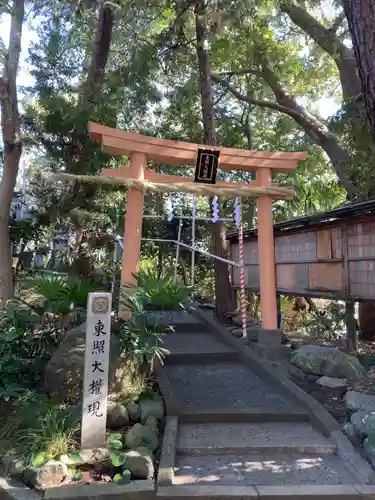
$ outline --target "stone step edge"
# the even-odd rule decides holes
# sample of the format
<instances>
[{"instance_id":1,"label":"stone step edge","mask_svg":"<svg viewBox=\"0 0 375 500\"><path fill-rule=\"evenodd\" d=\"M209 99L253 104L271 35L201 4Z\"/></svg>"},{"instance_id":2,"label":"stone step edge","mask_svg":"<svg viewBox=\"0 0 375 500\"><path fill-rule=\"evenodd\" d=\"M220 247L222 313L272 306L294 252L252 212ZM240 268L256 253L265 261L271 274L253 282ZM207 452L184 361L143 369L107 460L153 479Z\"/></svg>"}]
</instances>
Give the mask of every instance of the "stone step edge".
<instances>
[{"instance_id":1,"label":"stone step edge","mask_svg":"<svg viewBox=\"0 0 375 500\"><path fill-rule=\"evenodd\" d=\"M306 485L264 486L226 486L204 485L164 486L157 487L156 493L156 497L184 498L189 499L197 498L211 500L217 498L223 500L235 498L243 500L254 500L263 498L270 500L286 499L290 497L296 500L306 500L330 499L334 500L375 499L375 486L363 485Z\"/></svg>"},{"instance_id":2,"label":"stone step edge","mask_svg":"<svg viewBox=\"0 0 375 500\"><path fill-rule=\"evenodd\" d=\"M310 419L308 413L303 411L298 411L288 410L284 412L280 411L271 412L262 408L240 409L230 409L224 408L208 410L202 410L194 411L188 408L181 406L176 406L173 409L181 424L186 423L224 423L222 424L242 423L309 423Z\"/></svg>"},{"instance_id":3,"label":"stone step edge","mask_svg":"<svg viewBox=\"0 0 375 500\"><path fill-rule=\"evenodd\" d=\"M295 456L302 456L307 455L311 456L328 455L333 455L337 453L337 448L334 444L329 443L317 445L312 444L300 445L281 445L277 446L267 445L253 446L249 445L245 446L229 446L221 445L209 446L205 445L201 446L176 446L176 453L184 456L217 455L221 454L228 455L237 455L240 451L241 455L268 454L279 454Z\"/></svg>"}]
</instances>

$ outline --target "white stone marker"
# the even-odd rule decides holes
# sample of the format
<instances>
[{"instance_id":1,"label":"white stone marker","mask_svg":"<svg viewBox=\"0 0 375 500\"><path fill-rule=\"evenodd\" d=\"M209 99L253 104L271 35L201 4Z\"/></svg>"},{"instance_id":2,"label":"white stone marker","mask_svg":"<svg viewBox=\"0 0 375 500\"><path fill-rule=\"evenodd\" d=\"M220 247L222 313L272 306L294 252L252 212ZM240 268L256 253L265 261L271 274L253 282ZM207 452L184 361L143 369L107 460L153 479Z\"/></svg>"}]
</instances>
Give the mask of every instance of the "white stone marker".
<instances>
[{"instance_id":1,"label":"white stone marker","mask_svg":"<svg viewBox=\"0 0 375 500\"><path fill-rule=\"evenodd\" d=\"M105 441L107 410L108 377L109 369L110 338L112 294L103 292L90 293L88 297L86 326L85 355L82 419L81 436L81 449L99 448L105 445Z\"/></svg>"}]
</instances>

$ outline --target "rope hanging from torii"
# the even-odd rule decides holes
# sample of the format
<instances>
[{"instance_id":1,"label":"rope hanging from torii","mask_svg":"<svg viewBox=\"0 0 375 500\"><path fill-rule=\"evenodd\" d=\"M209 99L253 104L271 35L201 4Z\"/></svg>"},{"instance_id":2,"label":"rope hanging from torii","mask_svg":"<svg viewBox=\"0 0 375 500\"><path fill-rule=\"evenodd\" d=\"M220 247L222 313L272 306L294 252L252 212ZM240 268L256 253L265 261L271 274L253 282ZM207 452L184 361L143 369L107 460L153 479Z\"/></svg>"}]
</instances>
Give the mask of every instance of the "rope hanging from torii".
<instances>
[{"instance_id":1,"label":"rope hanging from torii","mask_svg":"<svg viewBox=\"0 0 375 500\"><path fill-rule=\"evenodd\" d=\"M246 299L245 281L244 274L244 241L243 228L242 217L241 202L239 198L235 198L234 207L234 217L236 226L238 231L239 245L239 255L240 277L240 292L241 304L242 326L242 330L243 338L247 338L247 322Z\"/></svg>"}]
</instances>

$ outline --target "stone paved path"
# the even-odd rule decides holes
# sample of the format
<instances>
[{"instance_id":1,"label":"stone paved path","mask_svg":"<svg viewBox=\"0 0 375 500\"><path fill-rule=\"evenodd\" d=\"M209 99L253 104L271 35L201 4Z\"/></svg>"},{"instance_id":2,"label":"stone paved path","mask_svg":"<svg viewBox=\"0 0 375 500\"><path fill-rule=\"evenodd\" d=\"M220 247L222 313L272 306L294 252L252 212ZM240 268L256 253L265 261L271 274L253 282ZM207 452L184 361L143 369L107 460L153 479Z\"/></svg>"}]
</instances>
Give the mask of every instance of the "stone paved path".
<instances>
[{"instance_id":1,"label":"stone paved path","mask_svg":"<svg viewBox=\"0 0 375 500\"><path fill-rule=\"evenodd\" d=\"M167 336L165 343L171 354L162 370L170 385L170 390L178 416L178 428L174 454L174 469L170 485L158 485L157 495L178 498L265 498L269 500L291 496L298 498L361 498L356 478L338 454L335 444L313 427L305 410L289 400L268 383L257 376L248 365L242 363L236 349L223 341L207 326L192 318L190 327L186 325L178 331Z\"/></svg>"}]
</instances>

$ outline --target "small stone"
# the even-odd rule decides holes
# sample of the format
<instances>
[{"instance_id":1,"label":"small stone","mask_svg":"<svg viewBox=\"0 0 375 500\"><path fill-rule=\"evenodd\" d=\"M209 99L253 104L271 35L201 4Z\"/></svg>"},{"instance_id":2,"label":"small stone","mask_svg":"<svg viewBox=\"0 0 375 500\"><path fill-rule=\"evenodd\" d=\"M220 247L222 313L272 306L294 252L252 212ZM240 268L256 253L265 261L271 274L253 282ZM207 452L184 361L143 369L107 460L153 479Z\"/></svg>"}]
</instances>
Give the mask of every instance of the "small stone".
<instances>
[{"instance_id":1,"label":"small stone","mask_svg":"<svg viewBox=\"0 0 375 500\"><path fill-rule=\"evenodd\" d=\"M154 476L154 465L152 455L149 449L143 447L139 447L139 448L126 452L126 469L128 469L136 479L152 479Z\"/></svg>"},{"instance_id":2,"label":"small stone","mask_svg":"<svg viewBox=\"0 0 375 500\"><path fill-rule=\"evenodd\" d=\"M85 449L70 453L70 454L60 456L60 461L67 465L84 465L82 464L95 465L104 462L109 458L110 454L109 449L102 447L104 448Z\"/></svg>"},{"instance_id":3,"label":"small stone","mask_svg":"<svg viewBox=\"0 0 375 500\"><path fill-rule=\"evenodd\" d=\"M156 434L158 430L158 419L155 417L151 415L146 419L146 420L144 424L146 426L153 430Z\"/></svg>"},{"instance_id":4,"label":"small stone","mask_svg":"<svg viewBox=\"0 0 375 500\"><path fill-rule=\"evenodd\" d=\"M29 468L25 471L24 475L26 480L33 486L40 489L44 489L59 486L69 474L68 468L66 464L60 461L51 460L39 468Z\"/></svg>"},{"instance_id":5,"label":"small stone","mask_svg":"<svg viewBox=\"0 0 375 500\"><path fill-rule=\"evenodd\" d=\"M343 426L343 431L344 433L354 446L355 445L359 444L359 439L355 426L350 422L346 422Z\"/></svg>"},{"instance_id":6,"label":"small stone","mask_svg":"<svg viewBox=\"0 0 375 500\"><path fill-rule=\"evenodd\" d=\"M139 401L140 411L140 420L143 424L149 416L153 416L157 418L162 418L164 415L164 405L162 400L160 397L156 397L152 399L142 399Z\"/></svg>"},{"instance_id":7,"label":"small stone","mask_svg":"<svg viewBox=\"0 0 375 500\"><path fill-rule=\"evenodd\" d=\"M310 373L308 374L306 374L306 381L312 383L316 383L321 377L317 375Z\"/></svg>"},{"instance_id":8,"label":"small stone","mask_svg":"<svg viewBox=\"0 0 375 500\"><path fill-rule=\"evenodd\" d=\"M329 389L336 395L340 398L346 391L347 387L347 383L346 379L342 379L338 378L324 376L320 378L315 382L319 385L324 388Z\"/></svg>"},{"instance_id":9,"label":"small stone","mask_svg":"<svg viewBox=\"0 0 375 500\"><path fill-rule=\"evenodd\" d=\"M344 379L332 377L323 376L317 380L317 384L322 386L325 387L333 389L338 388L346 388L347 386L347 381Z\"/></svg>"},{"instance_id":10,"label":"small stone","mask_svg":"<svg viewBox=\"0 0 375 500\"><path fill-rule=\"evenodd\" d=\"M127 405L127 408L130 419L134 422L138 422L140 419L141 412L140 411L140 407L136 402L132 402Z\"/></svg>"},{"instance_id":11,"label":"small stone","mask_svg":"<svg viewBox=\"0 0 375 500\"><path fill-rule=\"evenodd\" d=\"M128 409L123 405L118 403L113 406L112 405L108 407L107 416L107 424L109 428L119 428L125 426L129 424L129 416Z\"/></svg>"},{"instance_id":12,"label":"small stone","mask_svg":"<svg viewBox=\"0 0 375 500\"><path fill-rule=\"evenodd\" d=\"M347 391L345 397L345 402L348 409L356 411L361 410L368 411L370 412L375 411L375 396L373 395L364 394L360 392L354 391Z\"/></svg>"},{"instance_id":13,"label":"small stone","mask_svg":"<svg viewBox=\"0 0 375 500\"><path fill-rule=\"evenodd\" d=\"M125 441L128 448L137 449L135 448L143 447L153 451L157 448L158 444L158 438L157 434L153 430L146 426L138 423L128 430L125 437Z\"/></svg>"},{"instance_id":14,"label":"small stone","mask_svg":"<svg viewBox=\"0 0 375 500\"><path fill-rule=\"evenodd\" d=\"M237 338L241 338L242 336L242 329L233 329L232 332L231 332L233 336Z\"/></svg>"},{"instance_id":15,"label":"small stone","mask_svg":"<svg viewBox=\"0 0 375 500\"><path fill-rule=\"evenodd\" d=\"M17 456L13 454L8 454L10 455L6 455L1 458L1 464L5 470L6 474L13 476L22 475L26 468L27 468L23 458Z\"/></svg>"}]
</instances>

